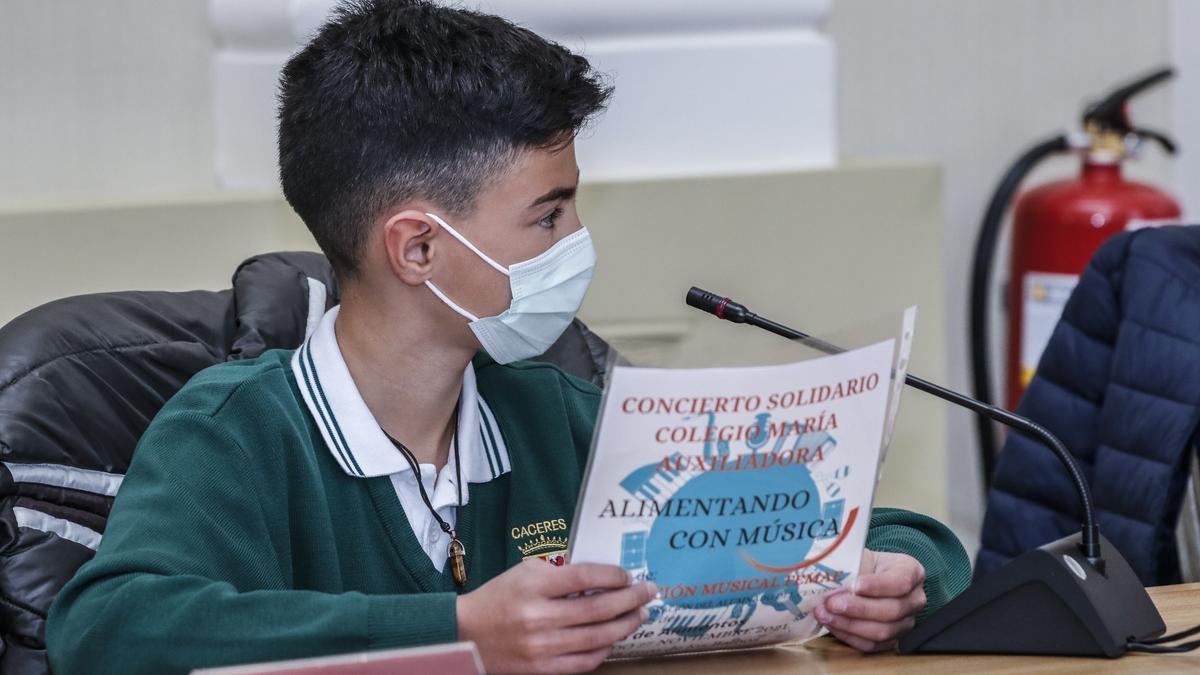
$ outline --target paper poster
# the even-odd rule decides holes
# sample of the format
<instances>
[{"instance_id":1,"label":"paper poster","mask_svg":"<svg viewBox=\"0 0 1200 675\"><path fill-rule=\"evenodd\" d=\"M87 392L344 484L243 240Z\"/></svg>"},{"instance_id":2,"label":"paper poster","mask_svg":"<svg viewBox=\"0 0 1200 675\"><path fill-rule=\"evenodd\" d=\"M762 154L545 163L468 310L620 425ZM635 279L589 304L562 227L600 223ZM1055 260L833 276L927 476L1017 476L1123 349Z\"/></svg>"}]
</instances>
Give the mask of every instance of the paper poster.
<instances>
[{"instance_id":1,"label":"paper poster","mask_svg":"<svg viewBox=\"0 0 1200 675\"><path fill-rule=\"evenodd\" d=\"M811 637L821 630L810 610L825 596L849 582L859 572L888 412L897 341L892 339L851 351L781 366L703 369L666 369L618 367L611 372L571 538L570 561L618 564L638 579L656 581L661 596L650 605L651 617L640 630L614 647L614 657L749 647Z\"/></svg>"}]
</instances>

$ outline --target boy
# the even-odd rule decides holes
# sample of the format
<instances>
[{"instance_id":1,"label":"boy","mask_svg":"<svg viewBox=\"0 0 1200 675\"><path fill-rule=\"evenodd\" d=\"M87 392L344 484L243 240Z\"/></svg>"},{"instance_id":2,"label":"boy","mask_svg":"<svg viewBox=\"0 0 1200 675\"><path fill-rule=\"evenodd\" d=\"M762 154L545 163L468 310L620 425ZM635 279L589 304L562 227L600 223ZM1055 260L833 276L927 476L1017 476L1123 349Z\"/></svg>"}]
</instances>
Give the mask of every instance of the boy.
<instances>
[{"instance_id":1,"label":"boy","mask_svg":"<svg viewBox=\"0 0 1200 675\"><path fill-rule=\"evenodd\" d=\"M345 5L285 67L281 84L279 147L283 191L333 265L343 296L301 348L216 367L199 374L164 407L140 442L97 554L58 595L47 627L50 661L58 672L182 672L198 666L262 661L460 640L476 641L489 672L570 672L594 669L617 641L637 629L656 590L651 583L633 584L621 568L588 564L557 566L521 554L528 525L560 522L568 532L599 400L598 390L547 365L526 362L553 343L579 308L596 258L574 207L578 176L572 139L584 123L602 109L609 93L585 60L497 17L444 8L425 0L369 0ZM835 595L817 613L840 639L866 652L891 648L924 607L943 603L966 583L967 557L945 527L912 513L876 511L857 592Z\"/></svg>"}]
</instances>

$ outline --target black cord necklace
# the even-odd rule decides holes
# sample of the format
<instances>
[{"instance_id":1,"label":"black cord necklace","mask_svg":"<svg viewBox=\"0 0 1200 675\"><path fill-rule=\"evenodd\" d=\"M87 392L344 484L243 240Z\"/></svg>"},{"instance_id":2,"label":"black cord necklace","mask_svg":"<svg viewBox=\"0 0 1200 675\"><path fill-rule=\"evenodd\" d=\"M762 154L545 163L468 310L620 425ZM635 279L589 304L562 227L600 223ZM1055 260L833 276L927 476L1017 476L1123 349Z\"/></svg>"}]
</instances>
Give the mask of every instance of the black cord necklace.
<instances>
[{"instance_id":1,"label":"black cord necklace","mask_svg":"<svg viewBox=\"0 0 1200 675\"><path fill-rule=\"evenodd\" d=\"M466 548L457 537L456 531L443 519L433 506L424 486L419 466L413 453L401 442L381 428L384 434L394 446L398 449L408 462L411 468L423 501L438 524L451 538L448 550L448 556L451 563L452 576L457 586L462 587L468 582L465 562ZM457 508L461 508L463 502L462 497L461 464L458 433L459 409L457 403L453 415L453 445L456 470Z\"/></svg>"}]
</instances>

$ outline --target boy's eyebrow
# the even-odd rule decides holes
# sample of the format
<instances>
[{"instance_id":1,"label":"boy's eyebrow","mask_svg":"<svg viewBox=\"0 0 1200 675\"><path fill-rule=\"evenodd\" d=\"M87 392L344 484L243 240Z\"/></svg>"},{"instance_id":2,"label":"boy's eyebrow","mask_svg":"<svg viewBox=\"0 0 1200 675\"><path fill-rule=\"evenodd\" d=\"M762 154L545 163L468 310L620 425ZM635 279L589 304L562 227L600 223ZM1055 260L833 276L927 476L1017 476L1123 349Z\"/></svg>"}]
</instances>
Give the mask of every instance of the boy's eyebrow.
<instances>
[{"instance_id":1,"label":"boy's eyebrow","mask_svg":"<svg viewBox=\"0 0 1200 675\"><path fill-rule=\"evenodd\" d=\"M545 203L565 199L569 199L575 195L576 191L576 187L572 186L564 186L555 188L535 200L529 207L532 208Z\"/></svg>"},{"instance_id":2,"label":"boy's eyebrow","mask_svg":"<svg viewBox=\"0 0 1200 675\"><path fill-rule=\"evenodd\" d=\"M535 207L544 203L572 198L576 194L577 186L561 186L553 189L538 198L531 204L529 208ZM577 172L577 181L579 174L578 169Z\"/></svg>"}]
</instances>

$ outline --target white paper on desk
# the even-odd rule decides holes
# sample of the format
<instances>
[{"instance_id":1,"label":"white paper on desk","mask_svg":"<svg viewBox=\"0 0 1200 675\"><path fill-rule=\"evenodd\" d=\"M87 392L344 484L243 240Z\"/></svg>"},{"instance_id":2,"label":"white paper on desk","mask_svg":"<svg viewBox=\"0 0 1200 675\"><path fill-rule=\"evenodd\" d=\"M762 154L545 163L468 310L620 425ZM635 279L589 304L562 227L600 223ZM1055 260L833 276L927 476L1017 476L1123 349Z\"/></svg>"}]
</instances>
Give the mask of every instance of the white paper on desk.
<instances>
[{"instance_id":1,"label":"white paper on desk","mask_svg":"<svg viewBox=\"0 0 1200 675\"><path fill-rule=\"evenodd\" d=\"M784 365L690 370L617 367L611 372L570 539L569 561L619 564L639 579L653 579L662 595L650 605L651 616L644 626L613 649L616 657L749 647L812 637L822 631L811 611L822 599L854 578L860 566L889 409L895 407L892 379L898 357L897 337L839 354Z\"/></svg>"}]
</instances>

